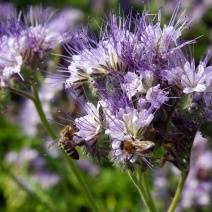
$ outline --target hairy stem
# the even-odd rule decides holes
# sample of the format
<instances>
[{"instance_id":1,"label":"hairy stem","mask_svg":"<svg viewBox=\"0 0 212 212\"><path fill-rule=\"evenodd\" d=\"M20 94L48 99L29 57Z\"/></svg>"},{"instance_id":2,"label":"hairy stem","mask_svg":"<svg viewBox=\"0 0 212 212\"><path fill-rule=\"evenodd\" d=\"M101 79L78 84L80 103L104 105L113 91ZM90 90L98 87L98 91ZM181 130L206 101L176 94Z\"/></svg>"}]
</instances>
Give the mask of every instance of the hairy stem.
<instances>
[{"instance_id":1,"label":"hairy stem","mask_svg":"<svg viewBox=\"0 0 212 212\"><path fill-rule=\"evenodd\" d=\"M49 123L46 117L42 107L40 99L38 93L36 86L33 84L32 83L31 87L34 97L34 101L33 101L38 113L43 125L46 129L50 136L54 139L58 138L57 137L57 136Z\"/></svg>"},{"instance_id":2,"label":"hairy stem","mask_svg":"<svg viewBox=\"0 0 212 212\"><path fill-rule=\"evenodd\" d=\"M15 88L9 87L8 89L12 92L21 96L32 100L33 102L35 100L33 96L21 90Z\"/></svg>"},{"instance_id":3,"label":"hairy stem","mask_svg":"<svg viewBox=\"0 0 212 212\"><path fill-rule=\"evenodd\" d=\"M144 188L144 189L146 192L148 196L153 208L154 208L154 211L157 211L155 204L150 191L149 183L146 172L142 173L141 172L142 178L142 184Z\"/></svg>"},{"instance_id":4,"label":"hairy stem","mask_svg":"<svg viewBox=\"0 0 212 212\"><path fill-rule=\"evenodd\" d=\"M63 153L69 165L80 185L87 199L90 206L94 212L98 212L99 210L95 202L90 190L80 172L74 161L62 150ZM47 131L53 140L57 138L57 136L53 130L46 117L42 107L41 105L41 101L40 101L37 89L35 85L32 85L31 87L34 95L34 103L39 115L42 122Z\"/></svg>"},{"instance_id":5,"label":"hairy stem","mask_svg":"<svg viewBox=\"0 0 212 212\"><path fill-rule=\"evenodd\" d=\"M181 171L181 176L179 181L178 186L173 199L171 205L170 204L168 211L166 212L174 212L180 199L184 186L190 170L190 162L191 152L194 140L197 130L196 131L191 138L192 143L191 141L190 147L188 152L189 152L188 156L186 157L186 161L188 165L188 167L186 171Z\"/></svg>"},{"instance_id":6,"label":"hairy stem","mask_svg":"<svg viewBox=\"0 0 212 212\"><path fill-rule=\"evenodd\" d=\"M140 195L146 206L149 210L151 212L157 212L157 210L152 199L153 198L150 198L148 193L147 193L142 185L140 185L140 184L136 178L136 176L130 171L128 171L129 176L135 186L138 190ZM143 182L142 183L143 185Z\"/></svg>"},{"instance_id":7,"label":"hairy stem","mask_svg":"<svg viewBox=\"0 0 212 212\"><path fill-rule=\"evenodd\" d=\"M180 199L185 183L189 172L188 171L186 172L181 172L181 174L180 181L179 181L177 189L171 204L167 212L174 212L177 205Z\"/></svg>"}]
</instances>

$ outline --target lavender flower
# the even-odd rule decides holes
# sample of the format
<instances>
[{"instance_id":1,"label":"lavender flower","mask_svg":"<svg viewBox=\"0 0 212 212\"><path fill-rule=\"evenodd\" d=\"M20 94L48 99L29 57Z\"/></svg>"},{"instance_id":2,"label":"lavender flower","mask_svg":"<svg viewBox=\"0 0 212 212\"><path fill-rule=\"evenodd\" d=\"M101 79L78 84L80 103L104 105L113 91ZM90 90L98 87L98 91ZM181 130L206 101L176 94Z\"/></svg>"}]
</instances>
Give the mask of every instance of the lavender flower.
<instances>
[{"instance_id":1,"label":"lavender flower","mask_svg":"<svg viewBox=\"0 0 212 212\"><path fill-rule=\"evenodd\" d=\"M96 165L91 163L89 160L83 159L78 161L77 162L77 163L80 168L88 173L90 173L88 174L94 177L98 176L98 175L100 171L100 167Z\"/></svg>"},{"instance_id":2,"label":"lavender flower","mask_svg":"<svg viewBox=\"0 0 212 212\"><path fill-rule=\"evenodd\" d=\"M68 68L68 70L71 70L71 74L70 78L66 80L66 85L65 83L66 88L68 88L72 86L75 89L79 88L80 86L89 82L90 80L90 79L89 75L85 72L78 70L74 64L71 64Z\"/></svg>"},{"instance_id":3,"label":"lavender flower","mask_svg":"<svg viewBox=\"0 0 212 212\"><path fill-rule=\"evenodd\" d=\"M165 74L165 76L164 76L168 81L170 85L174 83L176 83L182 90L183 88L183 93L187 94L191 93L200 92L198 93L206 92L207 88L209 89L211 81L211 71L212 67L210 66L206 67L208 60L211 56L211 51L208 51L208 52L204 60L200 62L196 70L195 67L195 63L194 59L190 62L186 61L183 67L178 66L175 68L171 70L166 70L161 73Z\"/></svg>"},{"instance_id":4,"label":"lavender flower","mask_svg":"<svg viewBox=\"0 0 212 212\"><path fill-rule=\"evenodd\" d=\"M168 26L164 25L163 29L161 29L160 24L160 22L154 25L151 24L146 26L145 30L141 38L141 42L143 42L147 45L149 49L155 51L159 57L166 58L167 54L174 53L175 49L179 48L177 44L177 39L181 36L181 32L186 26L187 17L184 18L180 18L178 22L177 21L176 26L173 26L175 20L174 19L175 13ZM173 46L177 46L172 48L169 48ZM183 13L182 16L183 17Z\"/></svg>"},{"instance_id":5,"label":"lavender flower","mask_svg":"<svg viewBox=\"0 0 212 212\"><path fill-rule=\"evenodd\" d=\"M137 74L131 72L127 72L127 73L124 77L124 82L122 87L124 88L122 88L127 94L129 99L136 95L138 93L145 92L145 88L142 82L142 75L138 76Z\"/></svg>"},{"instance_id":6,"label":"lavender flower","mask_svg":"<svg viewBox=\"0 0 212 212\"><path fill-rule=\"evenodd\" d=\"M183 90L184 93L201 92L202 92L206 91L206 87L204 83L205 79L204 72L204 67L201 63L198 67L198 69L196 73L195 72L195 68L193 68L194 64L194 60L192 64L190 64L187 62L184 67L185 72L186 73L182 75L182 81L181 79Z\"/></svg>"},{"instance_id":7,"label":"lavender flower","mask_svg":"<svg viewBox=\"0 0 212 212\"><path fill-rule=\"evenodd\" d=\"M47 190L51 187L55 186L56 185L60 182L60 176L56 174L51 173L53 172L48 171L44 170L46 171L41 171L37 173L35 173L32 177L32 181L35 183L39 184L42 188L42 189Z\"/></svg>"},{"instance_id":8,"label":"lavender flower","mask_svg":"<svg viewBox=\"0 0 212 212\"><path fill-rule=\"evenodd\" d=\"M37 151L32 149L24 148L26 149L22 149L19 153L13 152L8 152L5 157L5 159L8 163L13 164L15 164L19 166L19 167L23 167L25 164L33 161L38 159L38 155L39 156Z\"/></svg>"}]
</instances>

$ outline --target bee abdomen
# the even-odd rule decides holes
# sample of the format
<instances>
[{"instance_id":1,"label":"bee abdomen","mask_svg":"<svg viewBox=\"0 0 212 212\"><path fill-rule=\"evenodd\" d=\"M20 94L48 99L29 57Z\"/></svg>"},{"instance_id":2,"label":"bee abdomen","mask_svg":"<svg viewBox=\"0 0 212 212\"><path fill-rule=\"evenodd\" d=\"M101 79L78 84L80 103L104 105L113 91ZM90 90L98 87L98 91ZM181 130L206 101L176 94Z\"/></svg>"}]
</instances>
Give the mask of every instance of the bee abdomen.
<instances>
[{"instance_id":1,"label":"bee abdomen","mask_svg":"<svg viewBox=\"0 0 212 212\"><path fill-rule=\"evenodd\" d=\"M69 150L65 150L68 155L72 158L76 160L80 159L79 158L79 155L76 149L67 149Z\"/></svg>"},{"instance_id":2,"label":"bee abdomen","mask_svg":"<svg viewBox=\"0 0 212 212\"><path fill-rule=\"evenodd\" d=\"M67 154L68 155L72 158L76 160L80 159L79 158L79 155L73 144L69 142L65 142L62 146L65 151Z\"/></svg>"}]
</instances>

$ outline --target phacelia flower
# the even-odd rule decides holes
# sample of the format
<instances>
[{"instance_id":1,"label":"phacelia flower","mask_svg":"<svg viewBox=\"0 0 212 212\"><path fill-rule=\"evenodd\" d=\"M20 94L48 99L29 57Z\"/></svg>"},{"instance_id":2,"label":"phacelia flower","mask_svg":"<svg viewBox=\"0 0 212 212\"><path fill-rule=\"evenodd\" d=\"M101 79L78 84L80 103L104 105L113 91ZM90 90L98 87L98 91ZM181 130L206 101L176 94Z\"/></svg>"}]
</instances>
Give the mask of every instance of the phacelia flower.
<instances>
[{"instance_id":1,"label":"phacelia flower","mask_svg":"<svg viewBox=\"0 0 212 212\"><path fill-rule=\"evenodd\" d=\"M205 82L206 81L204 71L204 66L201 62L199 65L197 69L197 72L195 71L194 62L193 60L192 63L190 63L186 62L186 63L184 66L184 74L182 75L181 84L182 82L183 92L189 94L187 93L198 92L204 92L206 91L206 87Z\"/></svg>"},{"instance_id":2,"label":"phacelia flower","mask_svg":"<svg viewBox=\"0 0 212 212\"><path fill-rule=\"evenodd\" d=\"M21 77L20 73L21 71L21 66L23 62L22 58L18 51L17 52L16 46L15 39L9 38L5 36L1 38L0 52L0 73L3 78L8 79L14 74L18 73Z\"/></svg>"},{"instance_id":3,"label":"phacelia flower","mask_svg":"<svg viewBox=\"0 0 212 212\"><path fill-rule=\"evenodd\" d=\"M142 138L143 138L148 126L149 126L154 117L150 112L146 110L141 110L143 111L139 112L135 109L129 108L125 108L127 109L122 109L118 112L116 117L112 119L109 123L109 128L104 132L107 134L113 139L112 146L113 157L117 160L123 162L125 159L130 158L132 163L136 161L137 155L135 155L129 154L124 152L121 147L126 140L131 140L139 142Z\"/></svg>"},{"instance_id":4,"label":"phacelia flower","mask_svg":"<svg viewBox=\"0 0 212 212\"><path fill-rule=\"evenodd\" d=\"M95 140L96 142L96 140L101 133L102 131L102 127L101 118L99 113L99 109L100 105L98 104L97 108L91 103L87 102L85 106L85 110L87 114L85 116L75 119L75 124L79 131L76 134L75 132L76 138L77 136L79 140L84 140L88 146L92 145Z\"/></svg>"},{"instance_id":5,"label":"phacelia flower","mask_svg":"<svg viewBox=\"0 0 212 212\"><path fill-rule=\"evenodd\" d=\"M129 99L131 99L135 94L140 93L144 91L144 88L142 82L142 78L141 74L139 77L137 74L130 72L128 72L124 77L124 82L122 86L123 88L127 94Z\"/></svg>"},{"instance_id":6,"label":"phacelia flower","mask_svg":"<svg viewBox=\"0 0 212 212\"><path fill-rule=\"evenodd\" d=\"M104 151L110 152L111 160L122 164L127 161L132 164L141 157L150 167L150 159L154 154L153 146L157 145L165 151L167 155L171 154L174 158L172 161L180 170L186 162L182 160L188 157L187 152L179 153L181 160L172 151L178 147L176 135L186 134L181 140L190 145L190 139L196 132L199 125L195 125L191 117L195 111L201 120L205 113L211 110L212 97L209 93L212 87L211 73L212 67L207 65L211 54L209 50L204 60L200 61L196 69L195 62L186 50L185 46L195 43L195 39L184 42L181 38L183 30L187 28L189 23L189 17L185 15L185 11L177 18L179 7L178 4L169 22L163 25L161 21L161 9L156 16L146 11L133 15L132 10L127 17L117 16L112 12L100 29L98 38L90 26L79 30L77 34L72 37L67 45L69 55L68 68L63 71L69 74L65 82L65 87L71 90L77 98L82 95L86 100L85 109L86 115L75 118L74 123L79 130L75 135L76 145L83 145L87 148L99 147L99 152ZM140 150L139 154L134 152L133 145L139 146ZM170 137L170 146L165 146L166 137ZM101 146L108 146L105 151ZM155 134L160 138L158 143ZM123 149L128 144L128 150ZM141 146L145 143L148 147ZM107 141L107 145L102 140ZM79 143L84 140L84 144ZM193 128L186 131L189 127Z\"/></svg>"},{"instance_id":7,"label":"phacelia flower","mask_svg":"<svg viewBox=\"0 0 212 212\"><path fill-rule=\"evenodd\" d=\"M149 102L151 102L151 106L155 108L156 110L160 108L162 104L163 105L166 101L167 103L169 99L168 96L168 91L164 91L160 89L160 85L156 85L158 86L154 86L148 89L146 96L146 100Z\"/></svg>"}]
</instances>

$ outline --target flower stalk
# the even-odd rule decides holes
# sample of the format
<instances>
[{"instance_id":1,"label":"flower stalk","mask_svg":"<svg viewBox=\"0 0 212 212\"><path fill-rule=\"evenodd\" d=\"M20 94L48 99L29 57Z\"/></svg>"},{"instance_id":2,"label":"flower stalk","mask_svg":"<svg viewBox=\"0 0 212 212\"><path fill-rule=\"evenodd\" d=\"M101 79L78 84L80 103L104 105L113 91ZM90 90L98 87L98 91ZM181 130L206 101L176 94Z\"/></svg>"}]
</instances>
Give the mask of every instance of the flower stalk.
<instances>
[{"instance_id":1,"label":"flower stalk","mask_svg":"<svg viewBox=\"0 0 212 212\"><path fill-rule=\"evenodd\" d=\"M89 202L90 206L94 212L98 212L99 210L95 202L90 190L76 165L73 160L71 160L69 156L65 153L63 149L62 148L62 152L66 159L71 169L75 175L85 195L88 202ZM57 136L53 130L46 117L42 107L41 104L36 86L34 85L36 84L32 84L31 87L34 97L34 101L33 101L38 112L38 113L43 125L44 126L51 137L52 139L56 139L57 137Z\"/></svg>"},{"instance_id":2,"label":"flower stalk","mask_svg":"<svg viewBox=\"0 0 212 212\"><path fill-rule=\"evenodd\" d=\"M33 101L35 101L35 98L31 95L30 94L18 89L11 87L7 88L12 92L16 94L29 99Z\"/></svg>"},{"instance_id":3,"label":"flower stalk","mask_svg":"<svg viewBox=\"0 0 212 212\"><path fill-rule=\"evenodd\" d=\"M48 121L42 108L40 100L37 89L35 84L32 84L31 86L32 92L34 96L34 101L33 101L37 111L41 120L41 121L49 134L52 137L50 138L56 139L57 137L57 136L50 125Z\"/></svg>"},{"instance_id":4,"label":"flower stalk","mask_svg":"<svg viewBox=\"0 0 212 212\"><path fill-rule=\"evenodd\" d=\"M142 184L144 188L144 189L146 192L149 198L152 203L152 204L155 209L156 212L156 207L154 203L154 201L151 194L149 183L146 172L143 173L141 173L142 180Z\"/></svg>"},{"instance_id":5,"label":"flower stalk","mask_svg":"<svg viewBox=\"0 0 212 212\"><path fill-rule=\"evenodd\" d=\"M180 199L182 193L186 180L189 173L188 171L184 172L181 172L181 175L178 185L176 192L170 206L167 212L174 212Z\"/></svg>"},{"instance_id":6,"label":"flower stalk","mask_svg":"<svg viewBox=\"0 0 212 212\"><path fill-rule=\"evenodd\" d=\"M136 179L136 174L131 172L132 171L128 171L128 174L131 180L139 192L140 195L144 203L149 210L151 212L157 212L157 210L153 200L151 196L147 179L145 180L146 177L144 176L140 176L140 179ZM141 181L142 179L142 183L139 183L139 181ZM145 175L145 173L140 174L143 175ZM144 182L143 180L144 178Z\"/></svg>"},{"instance_id":7,"label":"flower stalk","mask_svg":"<svg viewBox=\"0 0 212 212\"><path fill-rule=\"evenodd\" d=\"M180 179L178 183L178 186L173 199L170 206L169 207L168 211L166 212L174 212L177 206L184 188L187 178L189 174L190 168L190 163L191 151L193 144L195 136L196 133L194 133L193 137L191 139L192 141L189 147L189 153L186 159L187 163L187 170L183 171L181 171L181 174Z\"/></svg>"}]
</instances>

